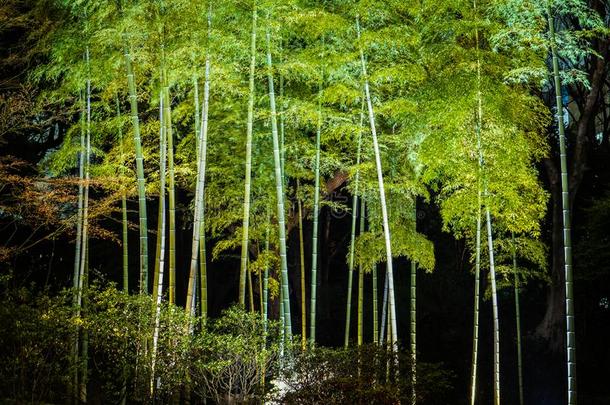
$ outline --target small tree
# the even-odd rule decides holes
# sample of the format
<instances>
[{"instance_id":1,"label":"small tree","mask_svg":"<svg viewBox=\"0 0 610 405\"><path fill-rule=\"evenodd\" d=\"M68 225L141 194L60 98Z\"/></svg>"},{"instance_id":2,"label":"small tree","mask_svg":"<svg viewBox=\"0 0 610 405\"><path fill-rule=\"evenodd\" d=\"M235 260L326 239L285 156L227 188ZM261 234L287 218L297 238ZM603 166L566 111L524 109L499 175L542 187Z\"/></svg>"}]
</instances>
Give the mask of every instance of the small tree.
<instances>
[{"instance_id":1,"label":"small tree","mask_svg":"<svg viewBox=\"0 0 610 405\"><path fill-rule=\"evenodd\" d=\"M268 325L268 331L265 335L263 320L258 313L247 312L239 307L234 307L224 312L222 317L215 321L208 330L195 337L193 345L191 364L191 379L195 393L204 398L212 398L216 403L223 404L250 403L263 397L265 376L270 375L277 353L277 328L273 325Z\"/></svg>"}]
</instances>

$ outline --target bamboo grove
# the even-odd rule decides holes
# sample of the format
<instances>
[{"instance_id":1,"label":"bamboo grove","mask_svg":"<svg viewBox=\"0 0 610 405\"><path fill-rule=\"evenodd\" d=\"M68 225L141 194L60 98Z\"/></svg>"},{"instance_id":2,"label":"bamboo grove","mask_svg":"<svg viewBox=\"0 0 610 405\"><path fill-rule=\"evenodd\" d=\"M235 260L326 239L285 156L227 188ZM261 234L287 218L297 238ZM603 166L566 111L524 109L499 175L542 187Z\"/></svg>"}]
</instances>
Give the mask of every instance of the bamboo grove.
<instances>
[{"instance_id":1,"label":"bamboo grove","mask_svg":"<svg viewBox=\"0 0 610 405\"><path fill-rule=\"evenodd\" d=\"M435 268L435 247L421 230L420 205L437 206L446 232L466 243L474 287L472 352L463 357L471 372L464 392L475 405L480 387L492 387L494 404L500 405L505 389L500 348L512 344L518 361L518 399L523 405L522 351L519 290L531 280L545 279L546 249L540 235L549 196L540 181L537 166L549 153L551 142L560 142L565 263L567 404L576 404L576 360L570 222L562 86L589 81L577 62L590 52L588 39L606 32L600 17L579 0L385 0L282 1L50 0L40 2L62 16L48 39L49 61L35 69L31 79L48 89L40 97L65 109L72 123L65 141L41 163L51 178L78 176L74 191L78 199L70 223L75 233L73 287L77 316L87 318L90 253L100 217L90 209L91 201L108 196L121 229L116 250L122 261L120 281L126 293L152 296L151 342L142 342L152 354L150 390L155 391L155 363L164 305L178 306L196 319L183 334L189 337L207 326L209 300L217 299L206 281L220 259L232 255L239 258L234 296L227 301L261 314L263 322L280 321L281 361L290 361L290 350L316 351L320 326L317 321L322 212L346 212L350 219L347 241L347 295L334 297L345 311L335 324L344 332L343 346L364 345L366 339L395 349L404 344L410 355L410 403L418 403L417 279ZM74 398L86 403L88 335L78 327L73 332L73 359L86 367L73 375ZM480 323L491 324L493 347L493 375L482 375L479 368ZM398 320L396 273L409 274L409 319ZM501 319L499 305L515 305L516 319ZM556 94L556 110L549 110L539 94ZM517 336L504 336L500 324L516 323ZM482 305L492 308L492 320L479 317ZM347 202L334 199L341 188L351 196ZM567 19L578 20L579 31L559 22ZM128 244L129 235L137 233L139 244ZM505 289L513 294L511 300L498 298ZM178 235L187 229L191 240Z\"/></svg>"}]
</instances>

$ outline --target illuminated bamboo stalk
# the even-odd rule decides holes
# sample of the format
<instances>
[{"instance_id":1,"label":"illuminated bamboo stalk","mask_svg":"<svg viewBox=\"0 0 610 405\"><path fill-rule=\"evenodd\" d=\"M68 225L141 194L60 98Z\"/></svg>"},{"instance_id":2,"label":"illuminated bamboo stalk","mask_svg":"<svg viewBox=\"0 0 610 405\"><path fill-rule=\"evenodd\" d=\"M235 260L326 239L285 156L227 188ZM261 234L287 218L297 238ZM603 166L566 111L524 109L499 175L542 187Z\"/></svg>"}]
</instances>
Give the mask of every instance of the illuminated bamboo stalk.
<instances>
[{"instance_id":1,"label":"illuminated bamboo stalk","mask_svg":"<svg viewBox=\"0 0 610 405\"><path fill-rule=\"evenodd\" d=\"M199 155L197 179L195 198L192 244L188 288L187 289L186 310L190 309L194 299L196 284L196 277L198 260L201 246L201 242L200 238L202 233L202 213L204 201L205 174L207 159L208 116L209 104L210 72L210 60L209 39L211 35L211 3L207 14L208 31L208 45L206 49L205 74L204 91L204 103L202 113L201 133L199 144Z\"/></svg>"},{"instance_id":2,"label":"illuminated bamboo stalk","mask_svg":"<svg viewBox=\"0 0 610 405\"><path fill-rule=\"evenodd\" d=\"M352 216L349 257L347 298L346 309L346 318L344 342L344 347L348 348L351 317L352 290L353 280L354 264L355 242L356 225L358 201L359 173L359 169L361 154L362 133L364 117L364 99L363 97L360 115L360 124L358 136L356 164L357 168L354 180L354 188L352 206Z\"/></svg>"},{"instance_id":3,"label":"illuminated bamboo stalk","mask_svg":"<svg viewBox=\"0 0 610 405\"><path fill-rule=\"evenodd\" d=\"M195 108L194 115L194 128L195 132L194 133L195 145L199 145L200 125L200 105L199 94L198 77L194 73L193 78L193 86L194 108ZM198 158L199 149L196 146L197 158Z\"/></svg>"},{"instance_id":4,"label":"illuminated bamboo stalk","mask_svg":"<svg viewBox=\"0 0 610 405\"><path fill-rule=\"evenodd\" d=\"M205 325L207 317L207 266L205 238L205 189L200 209L201 213L200 218L199 255L199 291L200 307L202 326ZM195 119L195 142L197 146L197 162L199 167L199 153L200 155L199 145L201 137L201 123L198 79L196 75L193 75L194 91Z\"/></svg>"},{"instance_id":5,"label":"illuminated bamboo stalk","mask_svg":"<svg viewBox=\"0 0 610 405\"><path fill-rule=\"evenodd\" d=\"M163 218L165 218L165 212L166 206L165 201L166 185L165 187L166 169L166 157L162 157L167 149L166 142L166 126L164 120L165 115L164 108L164 103L163 88L162 85L159 100L159 119L160 143L164 143L159 147L159 170L160 178L159 199L157 225L156 251L155 256L155 264L153 276L152 301L153 303L153 314L154 312L154 304L157 300L157 296L161 261L165 259L160 256L165 255L165 248L162 252L161 239L165 237L165 229L162 229Z\"/></svg>"},{"instance_id":6,"label":"illuminated bamboo stalk","mask_svg":"<svg viewBox=\"0 0 610 405\"><path fill-rule=\"evenodd\" d=\"M161 216L159 230L159 239L158 274L156 277L156 284L153 286L154 290L154 303L155 307L154 316L154 321L153 344L151 358L150 394L152 399L154 392L154 387L156 358L158 346L158 340L160 328L160 316L165 259L165 247L166 239L165 235L166 227L165 196L166 174L165 176L167 143L166 140L166 126L163 124L165 119L164 114L164 96L162 91L160 95L160 136L159 140L160 160L160 196L159 200Z\"/></svg>"},{"instance_id":7,"label":"illuminated bamboo stalk","mask_svg":"<svg viewBox=\"0 0 610 405\"><path fill-rule=\"evenodd\" d=\"M561 183L564 257L565 295L566 323L566 354L567 388L567 405L576 405L577 401L576 378L576 340L573 283L571 230L571 215L567 159L567 152L563 113L563 105L561 91L561 83L555 30L551 2L547 0L548 25L551 44L553 75L556 99L557 117L556 115L559 135L560 161Z\"/></svg>"},{"instance_id":8,"label":"illuminated bamboo stalk","mask_svg":"<svg viewBox=\"0 0 610 405\"><path fill-rule=\"evenodd\" d=\"M90 171L91 137L91 84L89 68L90 64L89 55L89 49L87 46L85 55L88 75L86 82L86 140L84 178L83 219L79 281L77 303L77 317L80 317L83 309L83 297L86 293L88 274L89 241L88 236L89 218L89 193ZM81 337L83 342L81 346L80 375L78 389L79 402L87 403L87 365L88 361L87 354L87 337L86 332L83 328Z\"/></svg>"},{"instance_id":9,"label":"illuminated bamboo stalk","mask_svg":"<svg viewBox=\"0 0 610 405\"><path fill-rule=\"evenodd\" d=\"M128 226L127 207L126 188L123 182L124 177L125 161L123 142L123 138L121 116L119 99L117 93L116 98L116 104L117 118L119 123L118 128L118 132L121 161L120 166L121 186L122 190L121 195L122 225L122 242L123 264L123 292L124 290L127 294L129 290L128 283L128 270L129 266L128 259Z\"/></svg>"},{"instance_id":10,"label":"illuminated bamboo stalk","mask_svg":"<svg viewBox=\"0 0 610 405\"><path fill-rule=\"evenodd\" d=\"M77 223L77 230L74 263L73 286L73 303L78 313L81 309L78 305L80 280L80 272L82 241L83 210L84 198L84 185L85 135L85 109L82 90L79 93L79 100L81 105L80 122L80 147L78 155L79 169L78 196ZM78 370L77 365L79 352L79 326L75 331L74 341L72 350L73 372L71 392L70 394L74 402L78 402Z\"/></svg>"},{"instance_id":11,"label":"illuminated bamboo stalk","mask_svg":"<svg viewBox=\"0 0 610 405\"><path fill-rule=\"evenodd\" d=\"M268 290L269 270L269 266L267 262L264 269L263 288L263 307L262 309L263 313L263 317L264 331L266 336L267 330L268 322ZM269 214L268 212L267 217L265 237L265 251L268 256L269 250L269 225L270 221Z\"/></svg>"},{"instance_id":12,"label":"illuminated bamboo stalk","mask_svg":"<svg viewBox=\"0 0 610 405\"><path fill-rule=\"evenodd\" d=\"M520 286L517 265L516 244L514 235L511 231L512 251L514 280L515 313L516 315L517 354L518 376L519 404L524 405L523 388L523 379L522 356L521 326L520 307Z\"/></svg>"},{"instance_id":13,"label":"illuminated bamboo stalk","mask_svg":"<svg viewBox=\"0 0 610 405\"><path fill-rule=\"evenodd\" d=\"M500 348L499 325L499 315L497 291L494 254L490 209L486 203L485 209L487 228L488 243L490 266L490 272L492 300L493 320L494 346L494 405L500 405ZM487 197L487 192L485 189L485 193Z\"/></svg>"},{"instance_id":14,"label":"illuminated bamboo stalk","mask_svg":"<svg viewBox=\"0 0 610 405\"><path fill-rule=\"evenodd\" d=\"M313 217L312 242L311 284L310 293L310 327L309 338L311 345L315 345L316 333L316 319L317 297L317 278L318 256L318 240L320 193L320 148L322 120L321 98L322 92L322 82L323 78L321 78L318 90L317 101L317 123L315 147L314 179L315 177L314 188Z\"/></svg>"},{"instance_id":15,"label":"illuminated bamboo stalk","mask_svg":"<svg viewBox=\"0 0 610 405\"><path fill-rule=\"evenodd\" d=\"M256 46L256 35L257 13L256 3L254 2L252 14L252 24L250 50L249 92L248 103L246 140L245 174L242 231L241 260L239 287L239 302L242 307L245 306L245 294L248 257L249 232L250 214L251 183L252 161L252 147L254 111L255 87Z\"/></svg>"},{"instance_id":16,"label":"illuminated bamboo stalk","mask_svg":"<svg viewBox=\"0 0 610 405\"><path fill-rule=\"evenodd\" d=\"M202 324L205 324L208 314L208 305L207 282L207 256L206 249L205 226L205 189L203 193L204 194L200 209L200 225L199 248L199 272L200 294L199 293Z\"/></svg>"},{"instance_id":17,"label":"illuminated bamboo stalk","mask_svg":"<svg viewBox=\"0 0 610 405\"><path fill-rule=\"evenodd\" d=\"M299 246L300 268L301 305L301 338L302 350L305 350L307 341L306 334L307 317L306 308L306 292L305 261L304 246L303 225L302 204L300 194L300 183L297 177L297 203L298 215L299 237Z\"/></svg>"},{"instance_id":18,"label":"illuminated bamboo stalk","mask_svg":"<svg viewBox=\"0 0 610 405\"><path fill-rule=\"evenodd\" d=\"M386 254L388 289L388 308L392 337L392 345L397 346L398 340L396 322L395 295L394 288L391 240L388 215L382 169L380 150L377 137L375 118L369 86L363 47L359 47L362 72L362 77L364 81L365 96L367 103L369 119L373 143L380 199L381 212ZM360 41L360 27L358 18L356 18L357 37Z\"/></svg>"},{"instance_id":19,"label":"illuminated bamboo stalk","mask_svg":"<svg viewBox=\"0 0 610 405\"><path fill-rule=\"evenodd\" d=\"M164 108L164 120L167 148L168 174L168 184L169 234L169 244L168 249L169 257L168 270L170 281L168 290L169 294L169 303L175 304L176 261L176 206L174 156L173 135L173 131L171 113L171 102L169 86L169 82L166 71L165 62L163 62L163 86ZM162 58L165 59L164 50L162 46Z\"/></svg>"},{"instance_id":20,"label":"illuminated bamboo stalk","mask_svg":"<svg viewBox=\"0 0 610 405\"><path fill-rule=\"evenodd\" d=\"M372 312L373 310L373 344L379 344L378 317L378 276L377 265L374 265L372 271L372 290L373 298L372 296L373 307Z\"/></svg>"},{"instance_id":21,"label":"illuminated bamboo stalk","mask_svg":"<svg viewBox=\"0 0 610 405\"><path fill-rule=\"evenodd\" d=\"M412 405L416 405L417 394L416 390L417 380L417 337L416 333L417 321L417 309L416 305L417 293L417 265L411 257L410 270L410 343L411 367L411 401ZM414 223L413 228L413 232L416 233L417 207L416 202L416 198L414 198L413 205L413 219Z\"/></svg>"},{"instance_id":22,"label":"illuminated bamboo stalk","mask_svg":"<svg viewBox=\"0 0 610 405\"><path fill-rule=\"evenodd\" d=\"M388 318L387 316L387 312L388 284L388 279L386 274L384 285L384 290L382 302L381 328L379 338L379 343L382 345L386 330L386 322Z\"/></svg>"},{"instance_id":23,"label":"illuminated bamboo stalk","mask_svg":"<svg viewBox=\"0 0 610 405\"><path fill-rule=\"evenodd\" d=\"M363 328L364 294L364 273L362 265L359 265L358 274L359 272L358 289L358 304L357 333L357 343L360 347L363 343ZM359 234L362 235L365 229L365 201L363 197L360 202L360 213Z\"/></svg>"},{"instance_id":24,"label":"illuminated bamboo stalk","mask_svg":"<svg viewBox=\"0 0 610 405\"><path fill-rule=\"evenodd\" d=\"M254 294L253 290L252 273L249 269L247 272L248 278L249 299L249 304L250 312L254 312Z\"/></svg>"},{"instance_id":25,"label":"illuminated bamboo stalk","mask_svg":"<svg viewBox=\"0 0 610 405\"><path fill-rule=\"evenodd\" d=\"M127 75L130 106L130 113L133 129L133 135L136 159L136 167L139 213L140 254L140 272L139 283L140 293L148 293L148 234L145 185L144 162L139 123L137 99L137 94L135 84L135 77L130 53L126 38L124 36L124 57Z\"/></svg>"},{"instance_id":26,"label":"illuminated bamboo stalk","mask_svg":"<svg viewBox=\"0 0 610 405\"><path fill-rule=\"evenodd\" d=\"M478 208L476 225L477 227L476 231L475 264L475 277L474 300L474 311L472 352L471 381L470 387L471 387L470 397L471 405L475 405L477 380L478 356L479 330L480 295L480 271L481 249L481 225L482 221L481 204L481 188L479 183L478 188Z\"/></svg>"},{"instance_id":27,"label":"illuminated bamboo stalk","mask_svg":"<svg viewBox=\"0 0 610 405\"><path fill-rule=\"evenodd\" d=\"M286 231L284 199L283 179L281 169L277 117L273 79L273 70L271 52L271 43L269 25L266 29L267 55L267 71L269 91L273 145L274 166L276 185L276 192L279 238L281 281L281 296L283 311L283 327L286 341L291 341L292 329L290 303L289 289L288 285L289 281L287 267Z\"/></svg>"},{"instance_id":28,"label":"illuminated bamboo stalk","mask_svg":"<svg viewBox=\"0 0 610 405\"><path fill-rule=\"evenodd\" d=\"M77 300L77 293L79 284L79 280L81 256L82 232L83 217L84 179L85 140L84 115L85 115L81 108L81 115L80 119L81 123L80 146L78 156L79 171L78 194L77 217L77 225L75 245L74 270L73 277L74 299L75 303ZM82 90L80 93L81 104L82 102Z\"/></svg>"},{"instance_id":29,"label":"illuminated bamboo stalk","mask_svg":"<svg viewBox=\"0 0 610 405\"><path fill-rule=\"evenodd\" d=\"M126 39L124 46L125 67L127 72L127 82L129 90L129 99L131 122L133 126L133 142L135 147L136 157L136 173L138 185L138 211L140 231L140 293L148 294L148 220L146 214L146 180L144 176L144 155L142 151L142 142L140 136L140 121L138 117L138 100L133 67L131 63L131 57Z\"/></svg>"}]
</instances>

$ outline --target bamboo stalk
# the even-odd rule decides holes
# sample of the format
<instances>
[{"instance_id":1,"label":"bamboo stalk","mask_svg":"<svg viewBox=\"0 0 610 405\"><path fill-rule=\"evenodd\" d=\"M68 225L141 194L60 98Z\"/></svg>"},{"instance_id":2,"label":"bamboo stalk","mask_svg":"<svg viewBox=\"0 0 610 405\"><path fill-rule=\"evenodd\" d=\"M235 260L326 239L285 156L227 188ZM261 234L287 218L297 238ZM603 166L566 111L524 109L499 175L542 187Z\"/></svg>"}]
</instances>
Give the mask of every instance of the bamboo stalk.
<instances>
[{"instance_id":1,"label":"bamboo stalk","mask_svg":"<svg viewBox=\"0 0 610 405\"><path fill-rule=\"evenodd\" d=\"M165 259L165 249L166 237L165 235L166 227L165 196L166 174L165 176L166 162L166 150L167 146L166 139L166 127L164 124L165 117L164 116L164 94L161 90L160 99L160 106L159 110L160 116L160 140L159 144L160 152L160 197L159 201L161 214L159 230L160 230L159 237L158 275L154 287L154 303L155 307L154 316L153 347L152 346L151 365L150 394L152 399L154 396L154 385L155 375L156 357L158 346L158 340L160 329L160 316Z\"/></svg>"},{"instance_id":2,"label":"bamboo stalk","mask_svg":"<svg viewBox=\"0 0 610 405\"><path fill-rule=\"evenodd\" d=\"M411 270L410 277L410 344L411 366L411 403L415 405L417 397L416 387L417 383L417 337L416 333L417 321L416 303L417 295L417 267L415 261L411 257L410 270ZM413 203L413 222L414 220L413 232L416 233L417 210L416 199L414 196Z\"/></svg>"},{"instance_id":3,"label":"bamboo stalk","mask_svg":"<svg viewBox=\"0 0 610 405\"><path fill-rule=\"evenodd\" d=\"M88 258L89 254L88 225L89 193L90 171L91 137L91 82L89 74L89 68L90 64L89 55L89 49L87 46L85 55L88 73L86 84L86 135L85 166L84 170L85 176L83 207L83 218L80 267L78 295L77 302L77 316L81 318L83 307L83 297L86 293L88 269ZM87 403L87 366L88 360L87 356L88 346L87 348L88 341L86 333L83 328L81 337L83 342L81 346L80 375L78 389L78 398L81 403Z\"/></svg>"},{"instance_id":4,"label":"bamboo stalk","mask_svg":"<svg viewBox=\"0 0 610 405\"><path fill-rule=\"evenodd\" d=\"M273 72L271 52L271 42L269 28L267 25L266 31L267 53L267 70L271 116L271 120L275 171L276 189L277 209L279 233L280 264L281 274L281 287L282 295L281 297L284 315L284 328L285 338L289 341L291 340L292 332L290 302L290 298L289 294L286 249L286 231L283 182L281 167L279 145L277 121L277 112L275 102L275 97L273 79Z\"/></svg>"},{"instance_id":5,"label":"bamboo stalk","mask_svg":"<svg viewBox=\"0 0 610 405\"><path fill-rule=\"evenodd\" d=\"M254 3L252 14L252 25L250 51L249 92L248 103L246 145L245 176L244 189L243 216L240 277L239 286L239 301L240 305L245 306L245 290L248 256L249 232L251 187L252 157L253 119L254 109L255 87L256 47L256 35L257 13L256 3Z\"/></svg>"},{"instance_id":6,"label":"bamboo stalk","mask_svg":"<svg viewBox=\"0 0 610 405\"><path fill-rule=\"evenodd\" d=\"M316 318L317 296L317 278L318 256L318 240L320 193L320 148L322 120L321 97L323 76L320 81L317 98L317 124L315 146L315 162L314 175L315 179L314 188L313 218L312 241L311 283L310 296L310 327L309 338L311 346L315 345L316 333Z\"/></svg>"},{"instance_id":7,"label":"bamboo stalk","mask_svg":"<svg viewBox=\"0 0 610 405\"><path fill-rule=\"evenodd\" d=\"M358 296L358 310L357 327L358 331L357 336L357 343L360 347L363 343L363 324L364 290L364 272L362 266L363 265L359 265ZM365 229L365 201L363 197L360 202L360 213L359 234L362 235Z\"/></svg>"},{"instance_id":8,"label":"bamboo stalk","mask_svg":"<svg viewBox=\"0 0 610 405\"><path fill-rule=\"evenodd\" d=\"M389 316L391 325L392 341L392 345L397 346L398 340L396 322L396 313L395 304L391 241L387 208L380 152L378 143L374 112L371 98L364 54L361 46L359 50L361 60L362 74L367 104L375 157L377 176L379 189L382 220L386 252L388 287L388 300ZM358 17L356 18L357 38L360 39L360 27Z\"/></svg>"},{"instance_id":9,"label":"bamboo stalk","mask_svg":"<svg viewBox=\"0 0 610 405\"><path fill-rule=\"evenodd\" d=\"M373 297L372 296L373 305L373 344L379 344L378 317L378 287L377 289L378 282L378 278L377 265L374 265L372 271L372 291Z\"/></svg>"},{"instance_id":10,"label":"bamboo stalk","mask_svg":"<svg viewBox=\"0 0 610 405\"><path fill-rule=\"evenodd\" d=\"M122 184L121 202L122 218L122 242L123 264L123 289L127 294L129 290L128 275L129 266L128 259L128 228L127 205L126 190L124 185ZM120 166L121 184L123 181L125 164L125 160L123 144L123 139L120 106L118 94L116 96L116 103L117 117L119 122L118 131L120 151L121 161Z\"/></svg>"},{"instance_id":11,"label":"bamboo stalk","mask_svg":"<svg viewBox=\"0 0 610 405\"><path fill-rule=\"evenodd\" d=\"M306 345L307 341L306 334L307 332L306 328L307 324L306 301L306 291L305 262L304 247L303 224L302 205L301 198L299 193L300 189L300 183L297 177L297 201L298 215L299 237L299 246L300 268L301 305L301 338L302 350L306 350Z\"/></svg>"},{"instance_id":12,"label":"bamboo stalk","mask_svg":"<svg viewBox=\"0 0 610 405\"><path fill-rule=\"evenodd\" d=\"M204 197L205 179L205 173L207 158L208 117L209 103L210 73L210 63L209 40L211 33L211 3L210 5L207 16L208 30L208 45L206 49L205 75L204 92L204 104L202 112L202 117L201 132L199 146L199 155L197 181L196 187L195 200L192 243L190 267L186 304L185 309L190 310L194 298L196 282L195 281L197 269L198 258L201 247L200 237L202 232L201 226Z\"/></svg>"},{"instance_id":13,"label":"bamboo stalk","mask_svg":"<svg viewBox=\"0 0 610 405\"><path fill-rule=\"evenodd\" d=\"M126 36L124 36L124 54L127 76L129 93L128 97L130 102L130 114L132 122L134 135L134 142L136 158L136 166L138 197L139 211L140 254L140 272L139 283L140 293L148 293L148 234L145 185L144 164L143 152L141 142L140 130L138 113L137 96L135 85L135 80L131 57L127 43Z\"/></svg>"},{"instance_id":14,"label":"bamboo stalk","mask_svg":"<svg viewBox=\"0 0 610 405\"><path fill-rule=\"evenodd\" d=\"M485 209L487 228L488 243L490 266L490 273L492 293L493 326L494 332L494 405L500 405L500 351L499 328L499 316L497 292L493 243L491 219L489 207L486 205ZM487 192L485 189L485 193L487 197Z\"/></svg>"},{"instance_id":15,"label":"bamboo stalk","mask_svg":"<svg viewBox=\"0 0 610 405\"><path fill-rule=\"evenodd\" d=\"M354 189L352 205L352 216L349 257L347 298L346 309L346 320L344 342L344 347L348 348L351 316L352 287L353 283L354 261L356 224L358 201L359 173L359 168L356 171L354 182ZM361 152L362 133L364 117L364 97L363 97L360 115L360 127L358 135L357 148L357 153L356 164L358 168L360 164Z\"/></svg>"},{"instance_id":16,"label":"bamboo stalk","mask_svg":"<svg viewBox=\"0 0 610 405\"><path fill-rule=\"evenodd\" d=\"M269 266L270 265L266 264L264 269L263 288L263 309L262 307L263 315L263 321L265 336L267 332L268 321L268 290L269 270ZM267 215L267 222L265 236L265 251L268 255L269 249L269 229L270 217L268 212Z\"/></svg>"},{"instance_id":17,"label":"bamboo stalk","mask_svg":"<svg viewBox=\"0 0 610 405\"><path fill-rule=\"evenodd\" d=\"M84 193L84 171L85 149L85 120L84 103L82 91L80 91L79 95L81 107L80 120L80 125L81 129L80 133L79 166L78 200L77 221L77 230L74 263L73 286L73 303L76 309L78 317L80 309L78 303L80 288L80 272L81 262L82 236ZM79 356L79 327L77 327L75 333L72 354L73 367L72 389L71 396L74 402L78 403L78 369L76 366Z\"/></svg>"},{"instance_id":18,"label":"bamboo stalk","mask_svg":"<svg viewBox=\"0 0 610 405\"><path fill-rule=\"evenodd\" d=\"M476 225L477 227L476 231L475 274L474 303L473 339L471 375L471 388L470 397L471 405L475 405L477 380L478 356L479 329L480 295L480 270L481 248L481 224L482 220L481 205L481 189L479 183L478 188L478 208Z\"/></svg>"},{"instance_id":19,"label":"bamboo stalk","mask_svg":"<svg viewBox=\"0 0 610 405\"><path fill-rule=\"evenodd\" d=\"M516 246L514 234L511 231L512 250L514 281L515 312L516 316L517 357L518 375L519 403L520 405L524 405L523 388L523 378L522 355L521 325L520 308L520 301L519 297L520 293L519 277L517 267L517 263Z\"/></svg>"},{"instance_id":20,"label":"bamboo stalk","mask_svg":"<svg viewBox=\"0 0 610 405\"><path fill-rule=\"evenodd\" d=\"M567 379L567 405L576 405L577 401L576 378L576 340L573 283L572 256L571 227L571 211L570 204L566 140L563 116L563 105L561 93L561 84L557 48L557 42L551 6L551 2L547 0L547 6L548 22L551 45L553 75L556 99L557 121L559 137L562 204L564 259L566 324L566 357Z\"/></svg>"}]
</instances>

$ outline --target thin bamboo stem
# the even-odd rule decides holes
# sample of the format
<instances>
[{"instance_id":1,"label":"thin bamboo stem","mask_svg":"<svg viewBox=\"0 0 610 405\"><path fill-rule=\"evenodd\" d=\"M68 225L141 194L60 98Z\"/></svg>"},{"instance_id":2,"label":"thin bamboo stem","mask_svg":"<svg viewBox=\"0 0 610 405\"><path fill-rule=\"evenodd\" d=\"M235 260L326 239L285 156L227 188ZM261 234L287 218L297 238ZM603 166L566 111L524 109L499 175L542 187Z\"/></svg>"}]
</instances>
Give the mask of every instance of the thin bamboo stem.
<instances>
[{"instance_id":1,"label":"thin bamboo stem","mask_svg":"<svg viewBox=\"0 0 610 405\"><path fill-rule=\"evenodd\" d=\"M314 190L313 217L312 240L311 284L310 293L310 325L309 338L311 346L315 345L316 333L316 319L317 297L317 278L318 256L318 237L320 202L319 203L320 193L320 148L322 121L321 96L322 92L322 78L319 85L317 100L317 124L315 145Z\"/></svg>"},{"instance_id":2,"label":"thin bamboo stem","mask_svg":"<svg viewBox=\"0 0 610 405\"><path fill-rule=\"evenodd\" d=\"M392 339L392 345L397 346L398 340L396 322L396 313L393 273L391 240L388 215L383 177L383 172L375 122L375 117L370 92L364 52L360 46L359 51L366 99L367 103L370 127L372 136L380 198L380 202L386 253L388 288L388 298L389 316L391 325ZM358 17L356 19L357 36L360 40L360 27Z\"/></svg>"},{"instance_id":3,"label":"thin bamboo stem","mask_svg":"<svg viewBox=\"0 0 610 405\"><path fill-rule=\"evenodd\" d=\"M205 177L207 158L208 118L209 102L210 76L210 61L209 40L211 33L211 3L207 14L208 31L208 45L206 49L204 96L204 104L202 112L202 118L201 131L199 145L199 153L198 170L195 197L195 202L192 243L189 277L186 303L185 307L188 311L191 307L194 299L196 284L196 277L198 260L201 247L202 221L202 215L204 199Z\"/></svg>"},{"instance_id":4,"label":"thin bamboo stem","mask_svg":"<svg viewBox=\"0 0 610 405\"><path fill-rule=\"evenodd\" d=\"M148 293L148 233L146 203L144 165L143 151L141 141L136 90L135 83L135 77L128 45L124 36L124 56L127 75L129 93L128 97L130 102L130 114L133 127L133 132L136 160L136 168L139 210L140 255L140 272L139 283L140 293Z\"/></svg>"},{"instance_id":5,"label":"thin bamboo stem","mask_svg":"<svg viewBox=\"0 0 610 405\"><path fill-rule=\"evenodd\" d=\"M357 343L360 347L363 343L363 324L364 302L364 273L362 265L359 265L358 273L359 277L358 282L358 307L357 330ZM362 235L365 229L365 202L364 198L361 198L360 205L360 213L359 234Z\"/></svg>"},{"instance_id":6,"label":"thin bamboo stem","mask_svg":"<svg viewBox=\"0 0 610 405\"><path fill-rule=\"evenodd\" d=\"M306 337L307 332L306 328L307 324L306 301L306 292L305 261L304 246L303 225L302 204L299 192L300 190L300 183L297 177L297 206L298 212L299 234L299 246L300 268L301 305L301 338L302 350L306 349L307 338Z\"/></svg>"},{"instance_id":7,"label":"thin bamboo stem","mask_svg":"<svg viewBox=\"0 0 610 405\"><path fill-rule=\"evenodd\" d=\"M255 85L256 47L256 35L257 13L256 3L254 3L252 13L252 24L250 50L249 92L248 103L246 145L245 171L243 212L241 256L241 261L239 287L239 301L240 305L245 306L245 290L248 256L249 232L250 210L251 186L252 158L253 119L254 111Z\"/></svg>"},{"instance_id":8,"label":"thin bamboo stem","mask_svg":"<svg viewBox=\"0 0 610 405\"><path fill-rule=\"evenodd\" d=\"M513 262L514 284L515 310L516 326L517 350L518 381L519 399L519 404L524 405L523 386L523 377L522 354L521 324L520 307L520 287L518 270L517 265L516 244L514 235L511 231L512 253Z\"/></svg>"},{"instance_id":9,"label":"thin bamboo stem","mask_svg":"<svg viewBox=\"0 0 610 405\"><path fill-rule=\"evenodd\" d=\"M352 215L349 258L348 265L348 284L346 310L346 318L344 342L344 347L348 348L351 317L352 287L353 283L354 261L356 224L358 201L359 175L359 168L356 171L354 181L354 188L352 206ZM361 148L363 127L364 115L364 98L363 96L360 117L360 126L358 136L357 147L356 166L359 167L361 156Z\"/></svg>"},{"instance_id":10,"label":"thin bamboo stem","mask_svg":"<svg viewBox=\"0 0 610 405\"><path fill-rule=\"evenodd\" d=\"M283 181L281 169L277 120L277 115L273 79L273 70L271 52L271 40L269 27L267 26L266 31L267 53L267 74L268 78L271 119L275 173L276 187L277 212L278 218L280 259L282 300L284 316L283 318L285 338L290 342L292 334L291 312L290 308L289 283L287 267L286 231Z\"/></svg>"}]
</instances>

